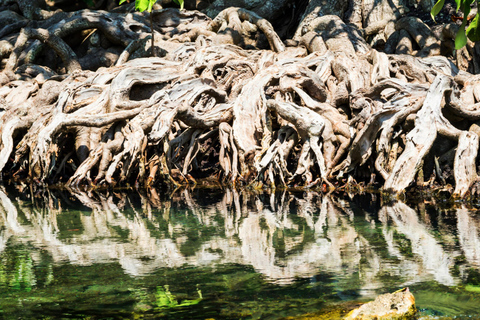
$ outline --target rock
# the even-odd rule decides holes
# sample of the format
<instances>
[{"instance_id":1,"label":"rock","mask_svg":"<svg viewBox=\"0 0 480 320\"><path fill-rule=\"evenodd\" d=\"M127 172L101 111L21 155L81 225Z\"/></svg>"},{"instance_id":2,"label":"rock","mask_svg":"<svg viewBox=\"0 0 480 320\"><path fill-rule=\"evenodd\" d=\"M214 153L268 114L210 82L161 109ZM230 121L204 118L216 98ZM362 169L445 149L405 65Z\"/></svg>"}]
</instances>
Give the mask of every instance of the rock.
<instances>
[{"instance_id":1,"label":"rock","mask_svg":"<svg viewBox=\"0 0 480 320\"><path fill-rule=\"evenodd\" d=\"M406 320L417 319L416 315L417 311L415 305L415 299L412 293L406 288L393 293L389 293L378 296L374 301L365 304L349 313L344 319L345 320L402 320Z\"/></svg>"}]
</instances>

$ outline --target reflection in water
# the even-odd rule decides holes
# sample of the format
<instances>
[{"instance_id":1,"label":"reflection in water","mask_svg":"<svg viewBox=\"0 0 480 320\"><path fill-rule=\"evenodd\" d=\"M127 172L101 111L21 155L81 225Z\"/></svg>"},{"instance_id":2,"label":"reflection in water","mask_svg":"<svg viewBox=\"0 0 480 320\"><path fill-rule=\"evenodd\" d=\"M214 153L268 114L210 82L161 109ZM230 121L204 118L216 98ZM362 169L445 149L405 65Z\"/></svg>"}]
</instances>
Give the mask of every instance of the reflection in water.
<instances>
[{"instance_id":1,"label":"reflection in water","mask_svg":"<svg viewBox=\"0 0 480 320\"><path fill-rule=\"evenodd\" d=\"M446 252L433 236L424 224L419 221L417 213L412 209L403 203L398 202L390 206L385 206L380 210L379 215L380 220L385 223L389 219L393 220L395 227L394 232L398 232L405 236L410 242L411 250L415 257L420 257L423 265L419 266L417 262L412 262L409 266L405 266L409 273L406 284L410 284L420 280L428 275L432 275L437 282L449 286L456 284L450 272L450 268L454 265L450 254ZM410 261L407 257L404 262Z\"/></svg>"},{"instance_id":2,"label":"reflection in water","mask_svg":"<svg viewBox=\"0 0 480 320\"><path fill-rule=\"evenodd\" d=\"M469 263L477 267L480 267L480 240L479 236L480 224L480 220L477 213L477 216L475 216L466 209L464 205L461 208L456 210L457 219L458 237L466 259Z\"/></svg>"},{"instance_id":3,"label":"reflection in water","mask_svg":"<svg viewBox=\"0 0 480 320\"><path fill-rule=\"evenodd\" d=\"M119 263L126 274L135 277L149 275L162 268L209 267L234 264L252 267L272 284L288 285L300 278L314 278L321 272L335 275L334 291L339 293L353 290L364 299L369 299L391 286L388 290L434 280L439 285L452 286L462 282L458 272L454 274L455 258L462 255L470 266L480 267L480 220L464 207L456 210L456 227L459 247L444 245L440 236L432 228L429 214L425 212L421 219L414 209L400 202L384 205L378 212L373 203L368 204L372 209L362 209L355 203L311 192L303 193L250 194L228 189L221 194L196 191L196 196L187 190L168 195L159 195L154 189L144 193L128 193L90 194L77 190L69 194L46 192L44 201L36 203L26 200L22 194L14 201L0 188L0 253L7 250L7 243L23 244L33 249L15 258L31 287L35 285L34 274L27 272L35 264L40 264L46 251L53 265L65 263L82 266L104 263ZM15 280L2 278L2 269L0 275L0 282ZM74 209L85 205L89 210Z\"/></svg>"}]
</instances>

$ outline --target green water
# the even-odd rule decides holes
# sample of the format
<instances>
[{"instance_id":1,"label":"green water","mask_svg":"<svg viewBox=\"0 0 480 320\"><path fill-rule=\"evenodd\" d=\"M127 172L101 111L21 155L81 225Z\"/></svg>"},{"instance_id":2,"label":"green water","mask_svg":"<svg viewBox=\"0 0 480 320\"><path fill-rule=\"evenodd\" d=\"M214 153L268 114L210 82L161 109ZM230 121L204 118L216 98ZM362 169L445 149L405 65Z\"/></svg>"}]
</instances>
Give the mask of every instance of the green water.
<instances>
[{"instance_id":1,"label":"green water","mask_svg":"<svg viewBox=\"0 0 480 320\"><path fill-rule=\"evenodd\" d=\"M473 206L426 203L407 205L401 202L384 204L369 195L346 200L312 192L263 194L231 191L185 190L169 193L162 190L88 193L47 191L33 194L27 190L0 189L0 318L13 319L278 319L339 308L350 308L354 303L372 300L380 294L408 287L414 295L422 318L449 319L480 319L480 215Z\"/></svg>"}]
</instances>

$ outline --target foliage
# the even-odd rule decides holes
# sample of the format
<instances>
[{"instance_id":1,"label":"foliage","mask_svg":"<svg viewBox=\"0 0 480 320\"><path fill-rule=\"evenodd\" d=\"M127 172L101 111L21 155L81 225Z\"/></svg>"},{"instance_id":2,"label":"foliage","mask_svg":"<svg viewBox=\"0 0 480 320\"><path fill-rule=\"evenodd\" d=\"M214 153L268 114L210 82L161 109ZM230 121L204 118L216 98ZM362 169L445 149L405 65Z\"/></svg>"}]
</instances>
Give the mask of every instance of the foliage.
<instances>
[{"instance_id":1,"label":"foliage","mask_svg":"<svg viewBox=\"0 0 480 320\"><path fill-rule=\"evenodd\" d=\"M155 4L157 0L135 0L135 7L137 11L142 12L146 10L151 13L154 4ZM175 0L173 1L179 5L181 10L183 10L184 6L184 0ZM119 4L121 4L127 1L128 0L120 0Z\"/></svg>"},{"instance_id":2,"label":"foliage","mask_svg":"<svg viewBox=\"0 0 480 320\"><path fill-rule=\"evenodd\" d=\"M173 0L174 2L180 6L180 10L183 10L184 8L184 0Z\"/></svg>"},{"instance_id":3,"label":"foliage","mask_svg":"<svg viewBox=\"0 0 480 320\"><path fill-rule=\"evenodd\" d=\"M480 11L478 11L474 18L466 28L468 21L468 16L470 12L471 5L475 0L455 0L457 7L457 13L460 9L463 13L463 20L455 39L455 49L460 49L466 45L467 41L467 37L472 41L480 41L480 31L478 27L479 22L480 18ZM435 16L439 13L445 4L445 0L439 0L434 6L431 11L431 16L435 21ZM480 1L477 2L480 3Z\"/></svg>"}]
</instances>

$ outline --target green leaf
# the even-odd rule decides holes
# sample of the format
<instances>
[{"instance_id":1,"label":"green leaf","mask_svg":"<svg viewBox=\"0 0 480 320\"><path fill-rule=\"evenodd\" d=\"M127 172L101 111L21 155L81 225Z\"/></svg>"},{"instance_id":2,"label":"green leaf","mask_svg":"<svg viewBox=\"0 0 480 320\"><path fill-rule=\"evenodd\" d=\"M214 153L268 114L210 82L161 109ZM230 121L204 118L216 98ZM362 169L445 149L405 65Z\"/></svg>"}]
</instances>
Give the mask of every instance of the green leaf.
<instances>
[{"instance_id":1,"label":"green leaf","mask_svg":"<svg viewBox=\"0 0 480 320\"><path fill-rule=\"evenodd\" d=\"M462 7L463 3L464 0L455 0L457 6L456 11L457 13L458 11L461 7Z\"/></svg>"},{"instance_id":2,"label":"green leaf","mask_svg":"<svg viewBox=\"0 0 480 320\"><path fill-rule=\"evenodd\" d=\"M464 2L462 10L464 14L464 22L466 21L469 14L471 10L470 6L473 2L475 0L464 0Z\"/></svg>"},{"instance_id":3,"label":"green leaf","mask_svg":"<svg viewBox=\"0 0 480 320\"><path fill-rule=\"evenodd\" d=\"M135 9L140 12L142 12L148 9L149 4L150 0L136 0L135 3Z\"/></svg>"},{"instance_id":4,"label":"green leaf","mask_svg":"<svg viewBox=\"0 0 480 320\"><path fill-rule=\"evenodd\" d=\"M480 33L479 24L480 16L480 12L477 12L476 16L470 24L466 31L466 33L468 37L471 41L480 41Z\"/></svg>"},{"instance_id":5,"label":"green leaf","mask_svg":"<svg viewBox=\"0 0 480 320\"><path fill-rule=\"evenodd\" d=\"M465 32L465 23L466 19L464 19L464 21L460 27L455 39L455 49L458 50L462 48L466 45L467 42L467 38Z\"/></svg>"},{"instance_id":6,"label":"green leaf","mask_svg":"<svg viewBox=\"0 0 480 320\"><path fill-rule=\"evenodd\" d=\"M153 3L154 5L155 1L150 0L148 4L147 11L150 12L151 12L153 8Z\"/></svg>"},{"instance_id":7,"label":"green leaf","mask_svg":"<svg viewBox=\"0 0 480 320\"><path fill-rule=\"evenodd\" d=\"M158 0L135 0L135 9L140 12L142 12L146 10L149 12L151 12L153 8L153 6L156 2ZM120 0L119 4L121 5L123 3L127 1L128 0ZM92 1L90 0L89 0L87 1Z\"/></svg>"},{"instance_id":8,"label":"green leaf","mask_svg":"<svg viewBox=\"0 0 480 320\"><path fill-rule=\"evenodd\" d=\"M462 48L466 45L467 41L467 37L465 32L465 28L468 21L467 19L470 12L471 7L470 9L471 2L472 4L474 0L460 0L462 3L462 9L464 16L463 15L463 20L455 39L455 49L457 50Z\"/></svg>"},{"instance_id":9,"label":"green leaf","mask_svg":"<svg viewBox=\"0 0 480 320\"><path fill-rule=\"evenodd\" d=\"M174 2L180 6L180 10L183 10L184 8L184 0L173 0Z\"/></svg>"},{"instance_id":10,"label":"green leaf","mask_svg":"<svg viewBox=\"0 0 480 320\"><path fill-rule=\"evenodd\" d=\"M443 7L445 3L445 0L439 0L433 7L431 11L431 16L434 21L435 21L435 16L440 12Z\"/></svg>"}]
</instances>

